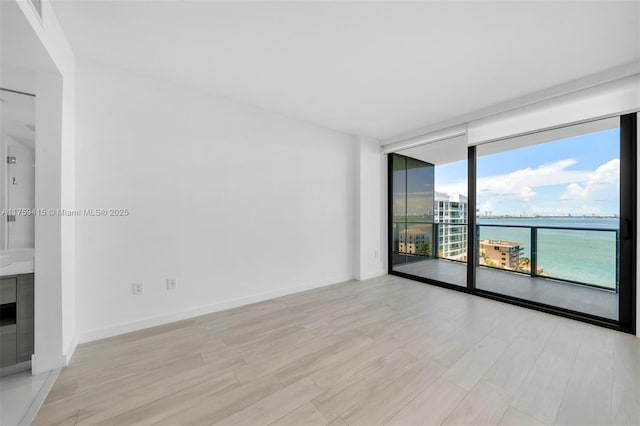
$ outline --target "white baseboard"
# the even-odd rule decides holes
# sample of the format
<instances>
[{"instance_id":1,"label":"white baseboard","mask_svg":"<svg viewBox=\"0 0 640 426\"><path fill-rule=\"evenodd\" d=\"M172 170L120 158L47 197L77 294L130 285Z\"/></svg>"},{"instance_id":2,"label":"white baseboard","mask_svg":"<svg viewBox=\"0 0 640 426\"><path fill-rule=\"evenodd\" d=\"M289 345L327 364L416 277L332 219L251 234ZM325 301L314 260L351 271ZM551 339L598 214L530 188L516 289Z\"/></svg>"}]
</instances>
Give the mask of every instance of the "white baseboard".
<instances>
[{"instance_id":1,"label":"white baseboard","mask_svg":"<svg viewBox=\"0 0 640 426\"><path fill-rule=\"evenodd\" d=\"M64 359L64 366L68 366L75 351L77 347L78 343L78 335L74 336L67 349L63 355Z\"/></svg>"},{"instance_id":2,"label":"white baseboard","mask_svg":"<svg viewBox=\"0 0 640 426\"><path fill-rule=\"evenodd\" d=\"M366 280L379 277L382 276L387 275L387 271L382 269L379 270L362 274L359 275L358 280L363 281L361 280Z\"/></svg>"},{"instance_id":3,"label":"white baseboard","mask_svg":"<svg viewBox=\"0 0 640 426\"><path fill-rule=\"evenodd\" d=\"M65 356L61 355L53 360L45 358L39 357L37 353L33 353L31 357L31 370L34 375L40 374L55 370L61 368L65 365Z\"/></svg>"},{"instance_id":4,"label":"white baseboard","mask_svg":"<svg viewBox=\"0 0 640 426\"><path fill-rule=\"evenodd\" d=\"M353 275L345 275L315 282L305 284L301 286L261 293L254 295L233 299L211 305L203 306L193 309L155 316L136 321L88 331L79 333L76 343L84 343L111 337L130 332L136 331L169 323L192 318L238 307L308 290L348 281L353 279Z\"/></svg>"}]
</instances>

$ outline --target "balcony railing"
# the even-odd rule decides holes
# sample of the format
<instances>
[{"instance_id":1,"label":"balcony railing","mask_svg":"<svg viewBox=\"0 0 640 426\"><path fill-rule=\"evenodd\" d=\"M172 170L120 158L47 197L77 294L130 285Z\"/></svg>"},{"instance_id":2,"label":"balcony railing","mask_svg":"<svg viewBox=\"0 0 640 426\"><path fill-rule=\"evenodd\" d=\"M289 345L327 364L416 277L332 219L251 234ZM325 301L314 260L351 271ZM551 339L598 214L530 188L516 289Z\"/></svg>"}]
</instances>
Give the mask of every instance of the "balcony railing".
<instances>
[{"instance_id":1,"label":"balcony railing","mask_svg":"<svg viewBox=\"0 0 640 426\"><path fill-rule=\"evenodd\" d=\"M477 266L501 270L533 277L541 277L610 290L617 292L619 277L619 230L608 228L594 228L510 225L490 224L477 224L475 229L477 242L476 251ZM414 261L426 258L438 258L461 262L467 262L467 225L458 223L402 222L393 222L393 250L395 256L405 257L405 261ZM500 248L503 252L494 249L498 246L497 240L504 244ZM413 230L410 241L409 235L404 232L408 229ZM399 251L399 242L403 243L404 251Z\"/></svg>"},{"instance_id":2,"label":"balcony railing","mask_svg":"<svg viewBox=\"0 0 640 426\"><path fill-rule=\"evenodd\" d=\"M518 273L524 273L533 277L539 276L573 283L617 291L619 278L619 230L608 228L561 227L543 226L522 226L491 224L477 224L476 229L476 241L478 241L477 257L480 264L483 258L480 243L489 236L503 237L509 234L511 242L520 243L522 250L518 266L514 269L488 264L482 266L511 270Z\"/></svg>"}]
</instances>

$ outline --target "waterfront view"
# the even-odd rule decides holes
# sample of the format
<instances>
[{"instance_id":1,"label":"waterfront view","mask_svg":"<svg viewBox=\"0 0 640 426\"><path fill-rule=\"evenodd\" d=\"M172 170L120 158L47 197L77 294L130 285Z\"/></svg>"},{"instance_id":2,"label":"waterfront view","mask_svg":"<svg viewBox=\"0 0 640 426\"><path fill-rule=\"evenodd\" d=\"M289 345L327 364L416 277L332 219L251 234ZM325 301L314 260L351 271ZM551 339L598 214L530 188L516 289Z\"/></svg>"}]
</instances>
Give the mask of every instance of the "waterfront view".
<instances>
[{"instance_id":1,"label":"waterfront view","mask_svg":"<svg viewBox=\"0 0 640 426\"><path fill-rule=\"evenodd\" d=\"M536 264L534 275L565 280L615 290L618 276L617 242L619 223L619 218L583 217L544 217L490 218L477 218L478 254L478 265L517 272L531 274L532 261ZM426 256L466 263L467 241L467 225L416 221L407 223L399 222L393 227L398 243L397 253L405 257L404 262L418 261ZM534 260L532 254L532 228L535 228L536 255ZM458 208L466 212L466 203L460 203Z\"/></svg>"},{"instance_id":2,"label":"waterfront view","mask_svg":"<svg viewBox=\"0 0 640 426\"><path fill-rule=\"evenodd\" d=\"M537 239L537 266L540 271L538 275L552 277L594 285L612 289L616 289L617 273L616 239L619 226L619 218L583 217L523 217L521 218L478 218L479 240L499 240L519 243L522 250L519 256L525 265L531 258L531 236L530 227L539 227ZM546 229L547 228L564 228L566 229ZM580 228L575 230L565 228ZM593 229L588 231L583 229Z\"/></svg>"}]
</instances>

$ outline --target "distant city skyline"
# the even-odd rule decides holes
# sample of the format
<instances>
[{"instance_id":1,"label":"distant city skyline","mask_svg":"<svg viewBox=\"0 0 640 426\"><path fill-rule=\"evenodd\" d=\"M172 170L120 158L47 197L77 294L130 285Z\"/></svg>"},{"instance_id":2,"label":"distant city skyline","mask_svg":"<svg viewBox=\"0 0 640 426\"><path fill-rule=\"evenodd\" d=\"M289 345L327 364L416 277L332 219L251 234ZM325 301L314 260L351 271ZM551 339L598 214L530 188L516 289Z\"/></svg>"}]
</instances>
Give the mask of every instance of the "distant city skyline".
<instances>
[{"instance_id":1,"label":"distant city skyline","mask_svg":"<svg viewBox=\"0 0 640 426\"><path fill-rule=\"evenodd\" d=\"M477 159L477 207L479 214L504 215L538 215L542 216L591 215L615 216L619 214L619 127L584 135L484 156L479 155ZM467 167L466 160L435 167L435 191L453 195L458 194L467 195Z\"/></svg>"}]
</instances>

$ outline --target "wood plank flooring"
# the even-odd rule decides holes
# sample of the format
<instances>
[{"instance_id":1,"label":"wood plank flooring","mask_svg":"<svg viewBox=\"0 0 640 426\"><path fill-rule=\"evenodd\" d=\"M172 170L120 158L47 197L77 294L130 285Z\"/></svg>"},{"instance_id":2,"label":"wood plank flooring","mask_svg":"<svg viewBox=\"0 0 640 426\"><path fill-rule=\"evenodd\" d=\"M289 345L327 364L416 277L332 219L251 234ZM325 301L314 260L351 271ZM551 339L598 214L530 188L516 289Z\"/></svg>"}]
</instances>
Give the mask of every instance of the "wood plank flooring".
<instances>
[{"instance_id":1,"label":"wood plank flooring","mask_svg":"<svg viewBox=\"0 0 640 426\"><path fill-rule=\"evenodd\" d=\"M64 369L35 420L36 425L214 425L359 425L564 424L569 425L640 424L640 338L396 277L387 276L360 282L348 282L86 344L79 347L69 367Z\"/></svg>"}]
</instances>

